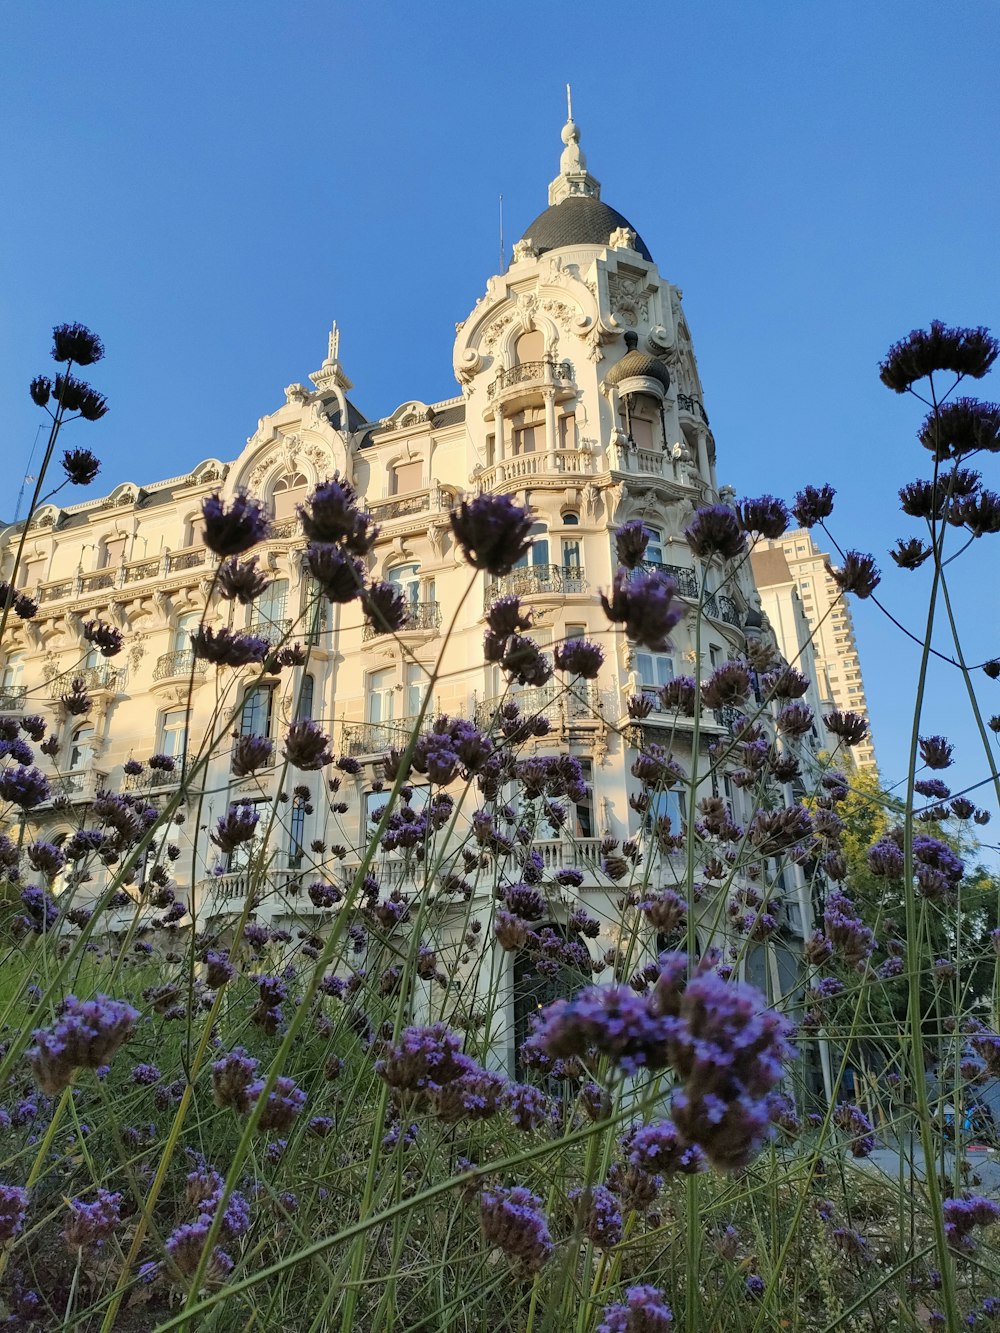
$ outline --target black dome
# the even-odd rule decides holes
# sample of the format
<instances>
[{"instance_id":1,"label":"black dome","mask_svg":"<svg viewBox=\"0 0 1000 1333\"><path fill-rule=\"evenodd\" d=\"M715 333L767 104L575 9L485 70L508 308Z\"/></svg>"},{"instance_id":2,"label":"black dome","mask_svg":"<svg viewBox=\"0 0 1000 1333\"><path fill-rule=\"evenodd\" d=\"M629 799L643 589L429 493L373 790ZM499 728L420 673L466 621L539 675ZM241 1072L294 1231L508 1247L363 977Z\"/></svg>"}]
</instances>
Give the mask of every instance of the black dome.
<instances>
[{"instance_id":1,"label":"black dome","mask_svg":"<svg viewBox=\"0 0 1000 1333\"><path fill-rule=\"evenodd\" d=\"M620 213L598 199L585 195L577 195L568 197L544 210L525 230L522 239L529 239L539 253L579 244L607 246L614 230L623 227L635 228ZM653 263L651 254L642 239L637 234L635 248L647 262Z\"/></svg>"}]
</instances>

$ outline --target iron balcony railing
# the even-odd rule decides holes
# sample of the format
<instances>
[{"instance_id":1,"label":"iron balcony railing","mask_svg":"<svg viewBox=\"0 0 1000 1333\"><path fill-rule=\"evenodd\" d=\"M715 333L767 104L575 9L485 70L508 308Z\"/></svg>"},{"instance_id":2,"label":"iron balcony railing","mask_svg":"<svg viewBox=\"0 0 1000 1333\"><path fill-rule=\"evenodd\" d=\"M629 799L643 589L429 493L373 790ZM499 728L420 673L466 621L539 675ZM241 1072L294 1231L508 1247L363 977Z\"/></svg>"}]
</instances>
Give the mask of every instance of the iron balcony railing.
<instances>
[{"instance_id":1,"label":"iron balcony railing","mask_svg":"<svg viewBox=\"0 0 1000 1333\"><path fill-rule=\"evenodd\" d=\"M62 696L71 692L74 682L80 681L85 692L92 693L104 690L114 693L118 692L123 688L127 674L125 668L116 668L109 665L99 665L90 667L78 667L60 674L51 681L49 688L49 697L56 701L61 700Z\"/></svg>"},{"instance_id":2,"label":"iron balcony railing","mask_svg":"<svg viewBox=\"0 0 1000 1333\"><path fill-rule=\"evenodd\" d=\"M417 716L409 716L380 722L348 723L343 724L343 748L351 756L385 753L391 748L402 749L417 726ZM436 715L433 700L425 715L421 730L429 730Z\"/></svg>"},{"instance_id":3,"label":"iron balcony railing","mask_svg":"<svg viewBox=\"0 0 1000 1333\"><path fill-rule=\"evenodd\" d=\"M295 623L291 618L271 620L253 620L246 627L246 633L265 639L273 647L284 643L289 637Z\"/></svg>"},{"instance_id":4,"label":"iron balcony railing","mask_svg":"<svg viewBox=\"0 0 1000 1333\"><path fill-rule=\"evenodd\" d=\"M737 627L741 627L741 620L736 603L729 597L723 594L716 594L706 599L704 604L705 610L708 615Z\"/></svg>"},{"instance_id":5,"label":"iron balcony railing","mask_svg":"<svg viewBox=\"0 0 1000 1333\"><path fill-rule=\"evenodd\" d=\"M674 580L678 586L678 592L687 597L698 598L698 583L696 573L691 569L652 560L642 562L638 569L629 572L629 580L634 579L641 573L658 572Z\"/></svg>"},{"instance_id":6,"label":"iron balcony railing","mask_svg":"<svg viewBox=\"0 0 1000 1333\"><path fill-rule=\"evenodd\" d=\"M510 574L487 582L486 598L487 604L499 598L512 595L529 596L550 593L570 594L588 592L588 584L581 567L576 565L558 565L539 564L514 568Z\"/></svg>"},{"instance_id":7,"label":"iron balcony railing","mask_svg":"<svg viewBox=\"0 0 1000 1333\"><path fill-rule=\"evenodd\" d=\"M440 604L436 601L407 603L407 619L397 632L404 633L435 630L440 628L442 618ZM366 621L363 631L363 641L370 640L392 632L378 625Z\"/></svg>"},{"instance_id":8,"label":"iron balcony railing","mask_svg":"<svg viewBox=\"0 0 1000 1333\"><path fill-rule=\"evenodd\" d=\"M679 410L686 412L691 415L697 415L703 420L706 426L709 425L709 418L701 401L696 397L678 392L677 401Z\"/></svg>"},{"instance_id":9,"label":"iron balcony railing","mask_svg":"<svg viewBox=\"0 0 1000 1333\"><path fill-rule=\"evenodd\" d=\"M2 686L0 690L0 711L19 711L23 709L27 691L27 686Z\"/></svg>"},{"instance_id":10,"label":"iron balcony railing","mask_svg":"<svg viewBox=\"0 0 1000 1333\"><path fill-rule=\"evenodd\" d=\"M208 664L204 659L196 658L192 650L178 650L161 655L157 660L153 673L153 681L162 681L178 677L201 676L205 674Z\"/></svg>"},{"instance_id":11,"label":"iron balcony railing","mask_svg":"<svg viewBox=\"0 0 1000 1333\"><path fill-rule=\"evenodd\" d=\"M568 725L586 721L598 721L602 715L600 693L596 682L577 680L566 686L554 682L548 685L510 690L503 695L476 701L474 705L474 719L477 726L485 728L492 724L499 709L506 703L516 703L523 718L543 717L555 725Z\"/></svg>"},{"instance_id":12,"label":"iron balcony railing","mask_svg":"<svg viewBox=\"0 0 1000 1333\"><path fill-rule=\"evenodd\" d=\"M207 550L203 547L184 549L170 553L168 560L168 569L170 573L178 572L202 566L206 563Z\"/></svg>"},{"instance_id":13,"label":"iron balcony railing","mask_svg":"<svg viewBox=\"0 0 1000 1333\"><path fill-rule=\"evenodd\" d=\"M500 371L487 390L488 399L493 399L497 394L520 384L531 384L535 383L569 387L573 381L573 371L570 362L557 363L549 359L525 362Z\"/></svg>"}]
</instances>

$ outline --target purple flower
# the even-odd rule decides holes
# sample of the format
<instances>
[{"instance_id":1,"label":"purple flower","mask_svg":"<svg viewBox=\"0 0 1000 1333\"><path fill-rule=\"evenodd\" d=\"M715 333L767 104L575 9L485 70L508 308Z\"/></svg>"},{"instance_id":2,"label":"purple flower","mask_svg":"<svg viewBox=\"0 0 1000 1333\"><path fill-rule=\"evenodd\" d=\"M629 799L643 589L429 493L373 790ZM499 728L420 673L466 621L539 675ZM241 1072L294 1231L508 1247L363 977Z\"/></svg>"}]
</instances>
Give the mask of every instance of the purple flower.
<instances>
[{"instance_id":1,"label":"purple flower","mask_svg":"<svg viewBox=\"0 0 1000 1333\"><path fill-rule=\"evenodd\" d=\"M205 985L211 990L218 990L235 976L236 968L231 962L227 950L209 949L205 953L203 961L206 967Z\"/></svg>"},{"instance_id":2,"label":"purple flower","mask_svg":"<svg viewBox=\"0 0 1000 1333\"><path fill-rule=\"evenodd\" d=\"M69 481L74 484L81 485L87 485L94 480L100 470L100 460L90 451L83 448L64 451L61 461L62 466Z\"/></svg>"},{"instance_id":3,"label":"purple flower","mask_svg":"<svg viewBox=\"0 0 1000 1333\"><path fill-rule=\"evenodd\" d=\"M158 1082L162 1077L161 1072L154 1064L140 1063L133 1068L131 1075L131 1081L138 1086L150 1086Z\"/></svg>"},{"instance_id":4,"label":"purple flower","mask_svg":"<svg viewBox=\"0 0 1000 1333\"><path fill-rule=\"evenodd\" d=\"M605 1055L628 1075L643 1067L653 1069L663 1068L667 1064L666 1045L667 1028L662 1019L652 1014L645 1000L625 985L587 987L570 1000L560 999L546 1006L537 1017L532 1035L524 1045L550 1059L562 1059L586 1055L590 1047Z\"/></svg>"},{"instance_id":5,"label":"purple flower","mask_svg":"<svg viewBox=\"0 0 1000 1333\"><path fill-rule=\"evenodd\" d=\"M943 461L981 450L996 452L1000 451L1000 406L964 397L954 400L929 413L918 435L921 443L934 454L938 461Z\"/></svg>"},{"instance_id":6,"label":"purple flower","mask_svg":"<svg viewBox=\"0 0 1000 1333\"><path fill-rule=\"evenodd\" d=\"M671 1120L667 1119L640 1128L630 1137L628 1159L631 1165L649 1174L680 1172L687 1174L693 1174L704 1170L707 1164L705 1155L699 1146L686 1143Z\"/></svg>"},{"instance_id":7,"label":"purple flower","mask_svg":"<svg viewBox=\"0 0 1000 1333\"><path fill-rule=\"evenodd\" d=\"M684 1141L698 1145L716 1168L731 1169L746 1165L770 1128L768 1095L784 1074L784 1065L793 1053L788 1041L792 1025L780 1014L766 1009L763 995L752 986L724 981L715 971L704 971L690 981L679 998L677 1020L672 1026L668 1043L669 1059L681 1081L681 1090L674 1095L672 1109L674 1123ZM661 1004L670 991L658 984Z\"/></svg>"},{"instance_id":8,"label":"purple flower","mask_svg":"<svg viewBox=\"0 0 1000 1333\"><path fill-rule=\"evenodd\" d=\"M240 562L236 556L232 556L218 568L216 586L221 596L228 600L235 600L244 605L249 605L266 590L270 582L266 575L257 569L257 555L244 562Z\"/></svg>"},{"instance_id":9,"label":"purple flower","mask_svg":"<svg viewBox=\"0 0 1000 1333\"><path fill-rule=\"evenodd\" d=\"M50 878L54 877L66 864L66 857L60 848L48 842L37 841L30 844L27 849L27 859L32 868Z\"/></svg>"},{"instance_id":10,"label":"purple flower","mask_svg":"<svg viewBox=\"0 0 1000 1333\"><path fill-rule=\"evenodd\" d=\"M1000 345L985 328L950 328L941 321L934 320L928 331L915 330L906 338L892 345L880 367L880 378L885 385L897 393L904 393L918 380L939 370L949 371L959 376L983 378L1000 352Z\"/></svg>"},{"instance_id":11,"label":"purple flower","mask_svg":"<svg viewBox=\"0 0 1000 1333\"><path fill-rule=\"evenodd\" d=\"M273 742L267 737L249 734L236 737L231 752L231 772L238 777L245 777L262 768L270 768L274 747Z\"/></svg>"},{"instance_id":12,"label":"purple flower","mask_svg":"<svg viewBox=\"0 0 1000 1333\"><path fill-rule=\"evenodd\" d=\"M839 737L846 745L850 747L860 744L867 736L869 732L868 720L856 712L835 710L823 717L824 724L830 733Z\"/></svg>"},{"instance_id":13,"label":"purple flower","mask_svg":"<svg viewBox=\"0 0 1000 1333\"><path fill-rule=\"evenodd\" d=\"M516 1186L509 1188L500 1187L483 1191L480 1203L482 1229L486 1240L492 1245L499 1247L520 1270L529 1273L537 1273L552 1255L554 1248L543 1209L542 1200L525 1188Z\"/></svg>"},{"instance_id":14,"label":"purple flower","mask_svg":"<svg viewBox=\"0 0 1000 1333\"><path fill-rule=\"evenodd\" d=\"M263 662L270 649L269 640L251 634L235 633L226 627L216 630L203 624L191 636L191 647L195 657L202 658L216 665L238 666Z\"/></svg>"},{"instance_id":15,"label":"purple flower","mask_svg":"<svg viewBox=\"0 0 1000 1333\"><path fill-rule=\"evenodd\" d=\"M470 1069L472 1062L462 1052L462 1038L443 1023L438 1022L428 1026L411 1026L403 1030L397 1042L386 1046L381 1057L376 1061L375 1070L389 1086L404 1091L419 1091L432 1090L460 1077Z\"/></svg>"},{"instance_id":16,"label":"purple flower","mask_svg":"<svg viewBox=\"0 0 1000 1333\"><path fill-rule=\"evenodd\" d=\"M1000 494L994 491L984 490L978 494L969 496L955 506L953 521L964 524L975 537L1000 532Z\"/></svg>"},{"instance_id":17,"label":"purple flower","mask_svg":"<svg viewBox=\"0 0 1000 1333\"><path fill-rule=\"evenodd\" d=\"M852 593L860 599L869 598L882 579L872 556L852 550L845 553L843 566L839 569L834 568L828 560L823 563L827 572L842 591Z\"/></svg>"},{"instance_id":18,"label":"purple flower","mask_svg":"<svg viewBox=\"0 0 1000 1333\"><path fill-rule=\"evenodd\" d=\"M953 761L953 746L944 736L919 737L919 746L920 756L926 766L933 770L941 770L950 766Z\"/></svg>"},{"instance_id":19,"label":"purple flower","mask_svg":"<svg viewBox=\"0 0 1000 1333\"><path fill-rule=\"evenodd\" d=\"M827 937L841 961L848 966L860 966L875 949L875 940L873 931L865 925L860 917L853 915L855 905L843 894L838 892L830 895L827 900L824 918L824 929Z\"/></svg>"},{"instance_id":20,"label":"purple flower","mask_svg":"<svg viewBox=\"0 0 1000 1333\"><path fill-rule=\"evenodd\" d=\"M60 909L53 896L40 886L33 885L24 887L21 893L21 900L32 922L32 929L38 934L52 928L59 919Z\"/></svg>"},{"instance_id":21,"label":"purple flower","mask_svg":"<svg viewBox=\"0 0 1000 1333\"><path fill-rule=\"evenodd\" d=\"M85 419L97 420L107 412L106 399L88 384L70 375L57 374L52 391L56 401L60 403L66 413L79 412Z\"/></svg>"},{"instance_id":22,"label":"purple flower","mask_svg":"<svg viewBox=\"0 0 1000 1333\"><path fill-rule=\"evenodd\" d=\"M283 753L289 764L303 771L317 771L333 761L333 755L329 747L329 738L313 720L307 719L292 724L286 734Z\"/></svg>"},{"instance_id":23,"label":"purple flower","mask_svg":"<svg viewBox=\"0 0 1000 1333\"><path fill-rule=\"evenodd\" d=\"M211 1219L201 1215L197 1221L183 1224L166 1238L165 1247L168 1258L174 1270L184 1278L191 1278L198 1268L211 1227ZM233 1259L217 1246L213 1251L205 1268L204 1279L207 1285L216 1286L221 1284L233 1269Z\"/></svg>"},{"instance_id":24,"label":"purple flower","mask_svg":"<svg viewBox=\"0 0 1000 1333\"><path fill-rule=\"evenodd\" d=\"M616 552L619 564L629 569L637 569L644 559L649 540L649 534L641 520L631 520L615 530Z\"/></svg>"},{"instance_id":25,"label":"purple flower","mask_svg":"<svg viewBox=\"0 0 1000 1333\"><path fill-rule=\"evenodd\" d=\"M83 638L98 648L102 656L109 658L114 656L121 652L124 642L123 633L116 627L99 620L88 620L83 627Z\"/></svg>"},{"instance_id":26,"label":"purple flower","mask_svg":"<svg viewBox=\"0 0 1000 1333\"><path fill-rule=\"evenodd\" d=\"M7 1242L16 1236L22 1229L28 1205L28 1191L21 1187L0 1184L0 1244Z\"/></svg>"},{"instance_id":27,"label":"purple flower","mask_svg":"<svg viewBox=\"0 0 1000 1333\"><path fill-rule=\"evenodd\" d=\"M64 1224L63 1238L71 1254L84 1247L99 1244L112 1235L121 1222L121 1212L122 1194L99 1188L95 1202L85 1203L77 1199L69 1201L70 1216Z\"/></svg>"},{"instance_id":28,"label":"purple flower","mask_svg":"<svg viewBox=\"0 0 1000 1333\"><path fill-rule=\"evenodd\" d=\"M47 376L36 376L30 383L29 390L32 400L37 405L43 407L47 405L52 389L52 382Z\"/></svg>"},{"instance_id":29,"label":"purple flower","mask_svg":"<svg viewBox=\"0 0 1000 1333\"><path fill-rule=\"evenodd\" d=\"M692 551L699 557L709 558L717 553L724 559L736 559L746 553L746 541L737 516L729 507L722 505L711 505L699 509L690 525L683 532Z\"/></svg>"},{"instance_id":30,"label":"purple flower","mask_svg":"<svg viewBox=\"0 0 1000 1333\"><path fill-rule=\"evenodd\" d=\"M929 520L940 518L944 511L946 494L943 488L925 480L917 480L902 487L898 492L903 512L911 516Z\"/></svg>"},{"instance_id":31,"label":"purple flower","mask_svg":"<svg viewBox=\"0 0 1000 1333\"><path fill-rule=\"evenodd\" d=\"M214 1101L218 1107L234 1109L238 1114L248 1114L252 1104L252 1098L249 1091L252 1086L259 1062L239 1046L211 1065Z\"/></svg>"},{"instance_id":32,"label":"purple flower","mask_svg":"<svg viewBox=\"0 0 1000 1333\"><path fill-rule=\"evenodd\" d=\"M494 601L487 612L486 619L490 630L498 639L504 639L531 627L531 613L521 611L520 599L513 595L500 598Z\"/></svg>"},{"instance_id":33,"label":"purple flower","mask_svg":"<svg viewBox=\"0 0 1000 1333\"><path fill-rule=\"evenodd\" d=\"M49 1095L54 1095L70 1084L78 1067L98 1068L109 1064L114 1054L131 1034L140 1013L128 1004L99 994L86 1002L68 994L61 1007L59 1018L51 1029L38 1029L33 1033L36 1045L28 1051L28 1059L40 1087Z\"/></svg>"},{"instance_id":34,"label":"purple flower","mask_svg":"<svg viewBox=\"0 0 1000 1333\"><path fill-rule=\"evenodd\" d=\"M377 633L389 633L397 631L406 625L409 618L409 605L405 596L399 586L393 583L381 581L373 583L363 596L363 604L370 624Z\"/></svg>"},{"instance_id":35,"label":"purple flower","mask_svg":"<svg viewBox=\"0 0 1000 1333\"><path fill-rule=\"evenodd\" d=\"M608 1250L619 1243L623 1232L623 1219L620 1204L614 1193L603 1184L571 1191L569 1201L575 1203L581 1216L581 1230L596 1248Z\"/></svg>"},{"instance_id":36,"label":"purple flower","mask_svg":"<svg viewBox=\"0 0 1000 1333\"><path fill-rule=\"evenodd\" d=\"M625 624L627 636L640 646L645 647L654 652L663 652L669 649L668 635L683 617L684 607L671 605L677 586L673 580L658 572L629 577L629 571L619 570L615 576L611 601L602 592L601 601L608 620Z\"/></svg>"},{"instance_id":37,"label":"purple flower","mask_svg":"<svg viewBox=\"0 0 1000 1333\"><path fill-rule=\"evenodd\" d=\"M258 1128L265 1131L275 1130L281 1133L290 1129L295 1119L306 1103L306 1093L296 1085L292 1078L281 1076L276 1079L258 1123ZM261 1078L247 1088L247 1096L251 1102L256 1102L264 1088L266 1082Z\"/></svg>"},{"instance_id":38,"label":"purple flower","mask_svg":"<svg viewBox=\"0 0 1000 1333\"><path fill-rule=\"evenodd\" d=\"M553 668L549 659L532 639L521 636L513 636L507 642L506 648L500 663L503 670L511 675L514 680L523 685L538 686L544 685L552 676Z\"/></svg>"},{"instance_id":39,"label":"purple flower","mask_svg":"<svg viewBox=\"0 0 1000 1333\"><path fill-rule=\"evenodd\" d=\"M883 838L869 848L866 855L868 866L872 873L882 878L898 878L903 875L904 863L902 851L896 843L890 838Z\"/></svg>"},{"instance_id":40,"label":"purple flower","mask_svg":"<svg viewBox=\"0 0 1000 1333\"><path fill-rule=\"evenodd\" d=\"M746 665L740 661L729 660L722 663L702 686L702 701L705 707L716 709L741 703L747 698L751 687L751 675Z\"/></svg>"},{"instance_id":41,"label":"purple flower","mask_svg":"<svg viewBox=\"0 0 1000 1333\"><path fill-rule=\"evenodd\" d=\"M764 495L756 499L743 500L737 507L737 515L745 532L758 534L765 539L778 539L788 528L789 515L788 508L782 500L770 495Z\"/></svg>"},{"instance_id":42,"label":"purple flower","mask_svg":"<svg viewBox=\"0 0 1000 1333\"><path fill-rule=\"evenodd\" d=\"M323 593L329 601L344 604L358 598L363 590L366 570L363 561L348 550L336 544L311 541L307 549L307 559L311 573L319 584Z\"/></svg>"},{"instance_id":43,"label":"purple flower","mask_svg":"<svg viewBox=\"0 0 1000 1333\"><path fill-rule=\"evenodd\" d=\"M548 1120L550 1112L548 1100L540 1089L531 1085L517 1083L508 1086L504 1094L504 1101L510 1113L513 1125L520 1131L529 1132L539 1127Z\"/></svg>"},{"instance_id":44,"label":"purple flower","mask_svg":"<svg viewBox=\"0 0 1000 1333\"><path fill-rule=\"evenodd\" d=\"M225 853L230 853L238 846L254 838L259 818L259 812L250 804L237 804L231 806L227 814L217 819L215 831L210 835L211 841Z\"/></svg>"},{"instance_id":45,"label":"purple flower","mask_svg":"<svg viewBox=\"0 0 1000 1333\"><path fill-rule=\"evenodd\" d=\"M203 500L202 511L204 522L203 536L206 546L218 555L225 557L242 554L267 536L269 525L267 516L260 502L240 490L235 496L228 510L217 491Z\"/></svg>"},{"instance_id":46,"label":"purple flower","mask_svg":"<svg viewBox=\"0 0 1000 1333\"><path fill-rule=\"evenodd\" d=\"M33 767L19 766L15 768L5 768L0 771L0 801L8 801L24 810L33 809L51 798L51 790L48 780L41 771Z\"/></svg>"},{"instance_id":47,"label":"purple flower","mask_svg":"<svg viewBox=\"0 0 1000 1333\"><path fill-rule=\"evenodd\" d=\"M596 644L583 639L575 639L556 647L554 654L555 665L558 670L590 680L597 679L604 657L603 650Z\"/></svg>"},{"instance_id":48,"label":"purple flower","mask_svg":"<svg viewBox=\"0 0 1000 1333\"><path fill-rule=\"evenodd\" d=\"M809 529L825 519L832 513L834 497L836 493L833 487L825 484L819 488L808 485L796 494L792 512L800 527Z\"/></svg>"},{"instance_id":49,"label":"purple flower","mask_svg":"<svg viewBox=\"0 0 1000 1333\"><path fill-rule=\"evenodd\" d=\"M368 553L376 540L378 529L371 526L371 515L360 511L357 493L348 481L335 472L332 477L317 485L308 498L308 508L299 507L298 512L306 535L312 543L329 544L339 543L353 556L362 557Z\"/></svg>"},{"instance_id":50,"label":"purple flower","mask_svg":"<svg viewBox=\"0 0 1000 1333\"><path fill-rule=\"evenodd\" d=\"M949 1244L953 1249L965 1254L973 1253L977 1248L976 1243L970 1234L975 1227L986 1227L995 1223L1000 1217L1000 1207L991 1200L979 1195L970 1195L963 1198L950 1198L943 1201L942 1208L945 1224L945 1231Z\"/></svg>"},{"instance_id":51,"label":"purple flower","mask_svg":"<svg viewBox=\"0 0 1000 1333\"><path fill-rule=\"evenodd\" d=\"M669 1333L673 1322L673 1315L662 1290L650 1285L637 1285L626 1290L624 1303L614 1304L605 1307L601 1322L597 1327L597 1333Z\"/></svg>"},{"instance_id":52,"label":"purple flower","mask_svg":"<svg viewBox=\"0 0 1000 1333\"><path fill-rule=\"evenodd\" d=\"M101 360L105 354L103 343L99 336L80 323L68 323L54 327L52 356L56 362L74 362L80 366L86 366Z\"/></svg>"},{"instance_id":53,"label":"purple flower","mask_svg":"<svg viewBox=\"0 0 1000 1333\"><path fill-rule=\"evenodd\" d=\"M857 1158L869 1156L876 1146L876 1142L872 1123L857 1105L841 1103L836 1107L833 1117L834 1124L844 1133L849 1136L849 1145L853 1156Z\"/></svg>"},{"instance_id":54,"label":"purple flower","mask_svg":"<svg viewBox=\"0 0 1000 1333\"><path fill-rule=\"evenodd\" d=\"M891 557L898 567L912 571L920 567L931 554L931 550L919 539L904 540L900 538L897 542L896 547L889 552Z\"/></svg>"},{"instance_id":55,"label":"purple flower","mask_svg":"<svg viewBox=\"0 0 1000 1333\"><path fill-rule=\"evenodd\" d=\"M451 511L450 519L452 530L468 561L473 567L497 576L508 575L522 555L529 549L532 518L530 511L517 505L509 496L482 494L470 502L463 502L458 509Z\"/></svg>"}]
</instances>

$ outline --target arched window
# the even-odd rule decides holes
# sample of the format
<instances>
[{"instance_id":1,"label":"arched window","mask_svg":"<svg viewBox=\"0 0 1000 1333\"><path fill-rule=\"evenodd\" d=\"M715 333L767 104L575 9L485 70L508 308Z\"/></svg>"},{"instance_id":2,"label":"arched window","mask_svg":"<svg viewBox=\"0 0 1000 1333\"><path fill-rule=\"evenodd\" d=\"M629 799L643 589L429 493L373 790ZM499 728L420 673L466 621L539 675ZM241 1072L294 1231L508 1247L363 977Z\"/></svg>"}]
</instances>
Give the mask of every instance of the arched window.
<instances>
[{"instance_id":1,"label":"arched window","mask_svg":"<svg viewBox=\"0 0 1000 1333\"><path fill-rule=\"evenodd\" d=\"M518 338L515 348L515 362L519 365L523 365L528 362L541 361L545 355L545 347L544 336L541 331L535 330L523 334Z\"/></svg>"},{"instance_id":2,"label":"arched window","mask_svg":"<svg viewBox=\"0 0 1000 1333\"><path fill-rule=\"evenodd\" d=\"M2 675L2 685L5 690L17 690L22 686L24 671L24 654L12 654L7 657L4 665Z\"/></svg>"},{"instance_id":3,"label":"arched window","mask_svg":"<svg viewBox=\"0 0 1000 1333\"><path fill-rule=\"evenodd\" d=\"M250 630L274 641L284 637L289 628L286 622L289 585L288 579L274 579L248 609L247 625Z\"/></svg>"},{"instance_id":4,"label":"arched window","mask_svg":"<svg viewBox=\"0 0 1000 1333\"><path fill-rule=\"evenodd\" d=\"M200 514L195 513L185 517L183 524L183 531L182 540L184 549L202 545L202 520Z\"/></svg>"},{"instance_id":5,"label":"arched window","mask_svg":"<svg viewBox=\"0 0 1000 1333\"><path fill-rule=\"evenodd\" d=\"M94 753L94 727L88 724L76 728L72 735L68 757L68 769L72 772L88 769L93 761Z\"/></svg>"},{"instance_id":6,"label":"arched window","mask_svg":"<svg viewBox=\"0 0 1000 1333\"><path fill-rule=\"evenodd\" d=\"M419 565L414 563L395 567L387 572L387 581L399 589L409 606L416 606L421 600L421 587L419 575Z\"/></svg>"},{"instance_id":7,"label":"arched window","mask_svg":"<svg viewBox=\"0 0 1000 1333\"><path fill-rule=\"evenodd\" d=\"M300 473L279 478L272 488L272 499L273 515L276 521L293 518L296 513L296 506L304 502L308 485L306 477Z\"/></svg>"},{"instance_id":8,"label":"arched window","mask_svg":"<svg viewBox=\"0 0 1000 1333\"><path fill-rule=\"evenodd\" d=\"M197 630L201 622L201 614L196 611L184 613L178 617L173 633L173 646L172 651L176 653L191 651L191 637Z\"/></svg>"},{"instance_id":9,"label":"arched window","mask_svg":"<svg viewBox=\"0 0 1000 1333\"><path fill-rule=\"evenodd\" d=\"M562 514L562 523L567 526L575 526L579 525L579 514L574 511L568 511Z\"/></svg>"},{"instance_id":10,"label":"arched window","mask_svg":"<svg viewBox=\"0 0 1000 1333\"><path fill-rule=\"evenodd\" d=\"M244 697L239 722L239 734L269 737L271 733L274 693L274 686L270 684L258 684L251 687Z\"/></svg>"}]
</instances>

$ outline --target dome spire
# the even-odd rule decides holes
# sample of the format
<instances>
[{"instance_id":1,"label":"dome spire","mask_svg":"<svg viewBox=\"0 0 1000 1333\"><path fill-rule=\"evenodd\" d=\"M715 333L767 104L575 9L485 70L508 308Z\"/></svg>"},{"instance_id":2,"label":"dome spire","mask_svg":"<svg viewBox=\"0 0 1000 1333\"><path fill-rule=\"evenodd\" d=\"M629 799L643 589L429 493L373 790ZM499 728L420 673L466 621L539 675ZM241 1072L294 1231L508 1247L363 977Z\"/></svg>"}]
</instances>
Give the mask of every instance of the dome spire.
<instances>
[{"instance_id":1,"label":"dome spire","mask_svg":"<svg viewBox=\"0 0 1000 1333\"><path fill-rule=\"evenodd\" d=\"M548 196L550 206L572 196L586 196L596 199L600 199L600 182L587 171L586 158L580 146L580 131L572 116L571 86L567 84L567 120L562 130L562 140L565 146L560 159L560 173L549 186Z\"/></svg>"}]
</instances>

